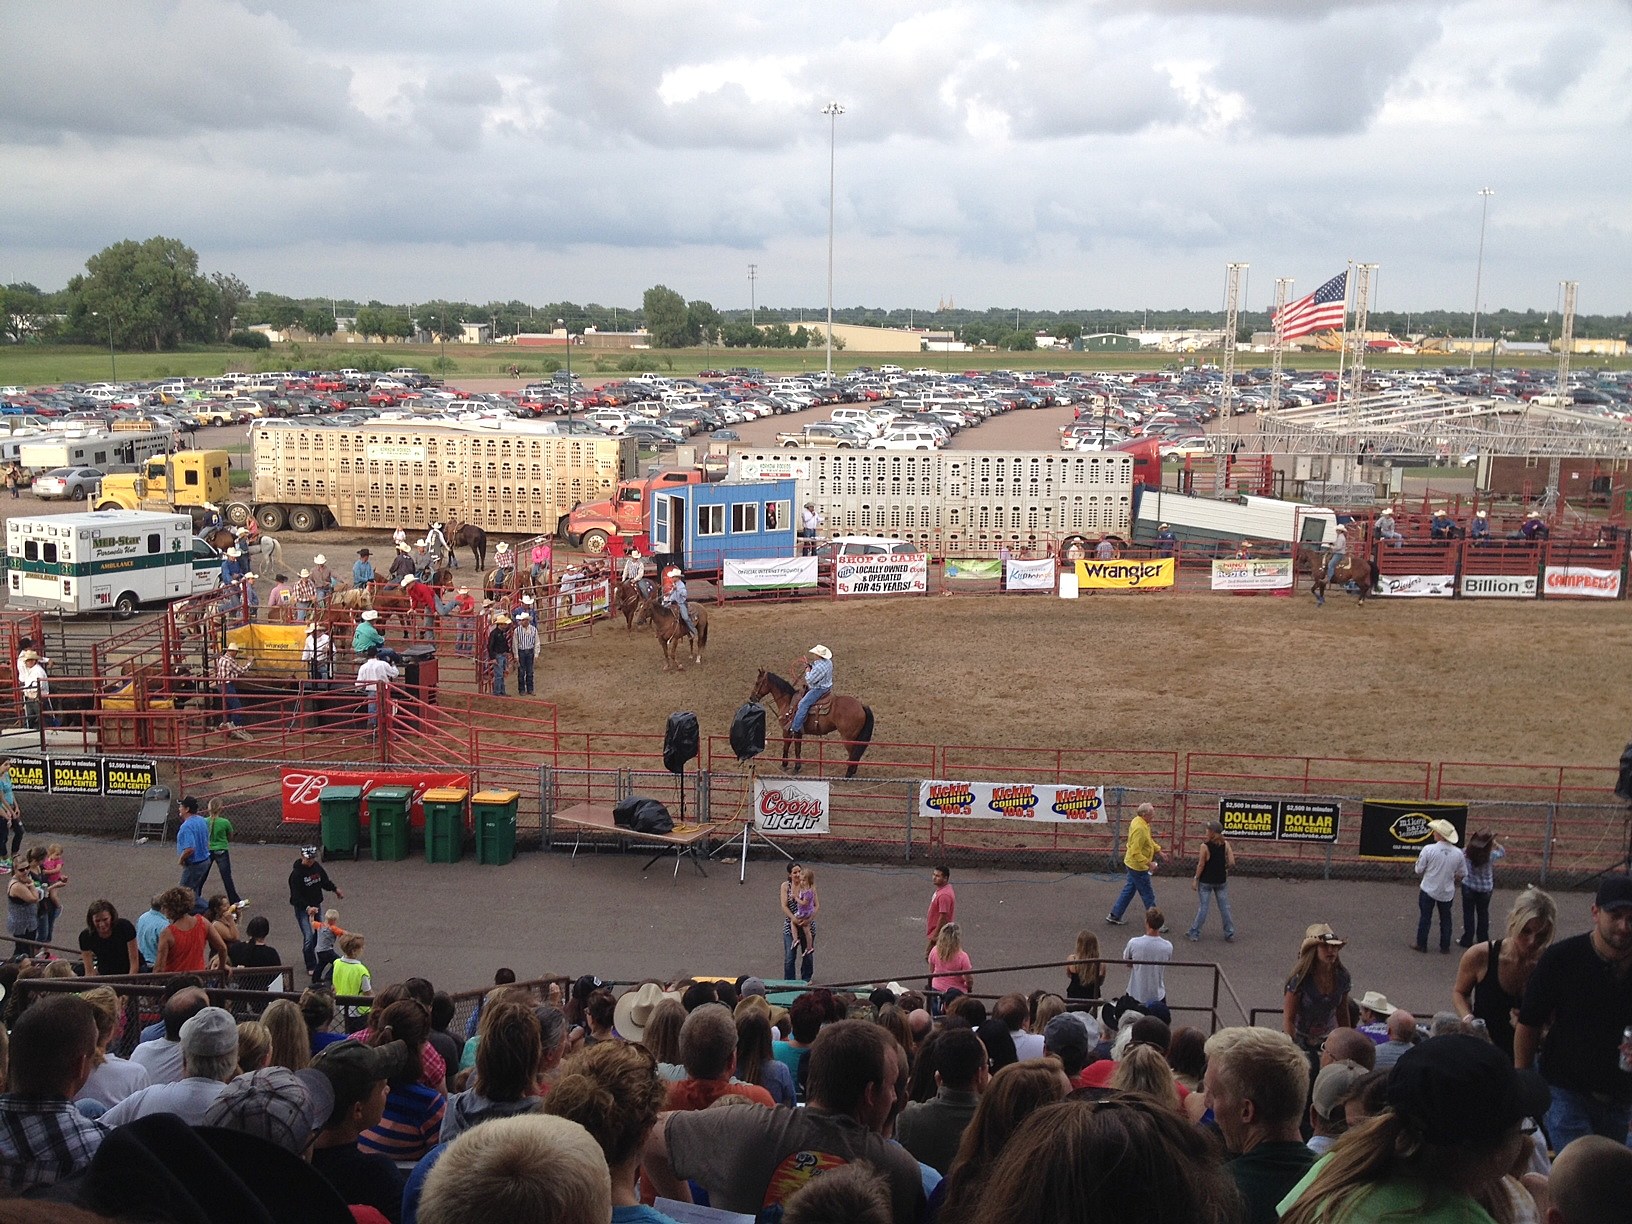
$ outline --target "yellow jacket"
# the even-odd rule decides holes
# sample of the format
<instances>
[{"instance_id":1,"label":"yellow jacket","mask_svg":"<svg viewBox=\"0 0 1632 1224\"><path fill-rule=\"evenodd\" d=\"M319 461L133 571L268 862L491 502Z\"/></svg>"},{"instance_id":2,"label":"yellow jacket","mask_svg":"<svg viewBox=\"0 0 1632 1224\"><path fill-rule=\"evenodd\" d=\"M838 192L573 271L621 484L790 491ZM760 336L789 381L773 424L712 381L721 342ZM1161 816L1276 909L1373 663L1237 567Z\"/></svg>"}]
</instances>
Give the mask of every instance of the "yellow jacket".
<instances>
[{"instance_id":1,"label":"yellow jacket","mask_svg":"<svg viewBox=\"0 0 1632 1224\"><path fill-rule=\"evenodd\" d=\"M1129 826L1124 863L1129 870L1143 872L1149 870L1153 859L1162 849L1152 836L1148 822L1141 816L1136 814Z\"/></svg>"}]
</instances>

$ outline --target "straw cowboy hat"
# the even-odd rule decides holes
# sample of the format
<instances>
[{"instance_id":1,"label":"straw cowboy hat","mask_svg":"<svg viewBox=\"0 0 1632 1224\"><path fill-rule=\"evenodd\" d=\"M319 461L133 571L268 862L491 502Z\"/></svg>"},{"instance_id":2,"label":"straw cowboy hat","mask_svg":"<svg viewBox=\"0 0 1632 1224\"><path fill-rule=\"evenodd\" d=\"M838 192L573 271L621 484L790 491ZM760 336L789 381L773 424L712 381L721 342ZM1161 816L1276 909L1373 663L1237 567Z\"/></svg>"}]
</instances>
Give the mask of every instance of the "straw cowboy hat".
<instances>
[{"instance_id":1,"label":"straw cowboy hat","mask_svg":"<svg viewBox=\"0 0 1632 1224\"><path fill-rule=\"evenodd\" d=\"M1308 926L1300 947L1300 954L1318 946L1327 946L1338 948L1346 946L1346 940L1339 938L1328 924L1316 923Z\"/></svg>"},{"instance_id":2,"label":"straw cowboy hat","mask_svg":"<svg viewBox=\"0 0 1632 1224\"><path fill-rule=\"evenodd\" d=\"M652 982L645 982L636 990L627 992L616 1001L614 1016L614 1027L619 1036L631 1041L641 1041L644 1035L645 1028L658 1005L666 999L679 999L678 995L664 992L661 986Z\"/></svg>"},{"instance_id":3,"label":"straw cowboy hat","mask_svg":"<svg viewBox=\"0 0 1632 1224\"><path fill-rule=\"evenodd\" d=\"M326 564L326 555L319 553L314 558L314 564L321 565Z\"/></svg>"},{"instance_id":4,"label":"straw cowboy hat","mask_svg":"<svg viewBox=\"0 0 1632 1224\"><path fill-rule=\"evenodd\" d=\"M405 543L399 543L395 546L398 551L407 552L411 551L408 545Z\"/></svg>"},{"instance_id":5,"label":"straw cowboy hat","mask_svg":"<svg viewBox=\"0 0 1632 1224\"><path fill-rule=\"evenodd\" d=\"M1459 835L1453 824L1447 820L1441 818L1428 821L1428 828L1453 846L1459 842Z\"/></svg>"},{"instance_id":6,"label":"straw cowboy hat","mask_svg":"<svg viewBox=\"0 0 1632 1224\"><path fill-rule=\"evenodd\" d=\"M23 651L20 657L25 662L37 662L40 656L37 651L31 649Z\"/></svg>"},{"instance_id":7,"label":"straw cowboy hat","mask_svg":"<svg viewBox=\"0 0 1632 1224\"><path fill-rule=\"evenodd\" d=\"M506 615L501 614L493 618L493 623L497 625L509 625L513 622L510 617Z\"/></svg>"},{"instance_id":8,"label":"straw cowboy hat","mask_svg":"<svg viewBox=\"0 0 1632 1224\"><path fill-rule=\"evenodd\" d=\"M1394 1006L1382 993L1375 991L1368 991L1358 1000L1358 1006L1362 1009L1386 1016L1395 1010Z\"/></svg>"},{"instance_id":9,"label":"straw cowboy hat","mask_svg":"<svg viewBox=\"0 0 1632 1224\"><path fill-rule=\"evenodd\" d=\"M240 643L234 642L230 642L225 645L225 650L229 652L234 652L241 649Z\"/></svg>"},{"instance_id":10,"label":"straw cowboy hat","mask_svg":"<svg viewBox=\"0 0 1632 1224\"><path fill-rule=\"evenodd\" d=\"M361 620L371 622L378 618L379 613L373 609L369 609L362 612Z\"/></svg>"},{"instance_id":11,"label":"straw cowboy hat","mask_svg":"<svg viewBox=\"0 0 1632 1224\"><path fill-rule=\"evenodd\" d=\"M298 571L298 576L302 578L306 578L311 576L311 572L308 568L303 568Z\"/></svg>"},{"instance_id":12,"label":"straw cowboy hat","mask_svg":"<svg viewBox=\"0 0 1632 1224\"><path fill-rule=\"evenodd\" d=\"M469 594L469 588L464 586L456 588L456 594L461 595Z\"/></svg>"},{"instance_id":13,"label":"straw cowboy hat","mask_svg":"<svg viewBox=\"0 0 1632 1224\"><path fill-rule=\"evenodd\" d=\"M823 645L819 644L810 648L806 653L827 660L831 660L833 656L831 650Z\"/></svg>"}]
</instances>

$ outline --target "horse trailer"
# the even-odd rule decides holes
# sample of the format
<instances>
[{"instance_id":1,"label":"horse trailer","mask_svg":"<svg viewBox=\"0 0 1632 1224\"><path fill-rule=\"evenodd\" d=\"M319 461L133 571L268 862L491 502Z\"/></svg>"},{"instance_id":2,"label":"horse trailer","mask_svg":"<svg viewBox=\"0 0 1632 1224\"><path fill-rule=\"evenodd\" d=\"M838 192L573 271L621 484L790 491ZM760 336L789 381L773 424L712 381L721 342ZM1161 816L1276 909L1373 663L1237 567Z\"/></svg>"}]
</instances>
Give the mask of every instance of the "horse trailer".
<instances>
[{"instance_id":1,"label":"horse trailer","mask_svg":"<svg viewBox=\"0 0 1632 1224\"><path fill-rule=\"evenodd\" d=\"M221 558L214 548L194 536L192 519L187 515L127 510L108 510L7 520L6 527L7 606L57 611L66 613L109 612L128 618L140 604L165 602L219 586Z\"/></svg>"}]
</instances>

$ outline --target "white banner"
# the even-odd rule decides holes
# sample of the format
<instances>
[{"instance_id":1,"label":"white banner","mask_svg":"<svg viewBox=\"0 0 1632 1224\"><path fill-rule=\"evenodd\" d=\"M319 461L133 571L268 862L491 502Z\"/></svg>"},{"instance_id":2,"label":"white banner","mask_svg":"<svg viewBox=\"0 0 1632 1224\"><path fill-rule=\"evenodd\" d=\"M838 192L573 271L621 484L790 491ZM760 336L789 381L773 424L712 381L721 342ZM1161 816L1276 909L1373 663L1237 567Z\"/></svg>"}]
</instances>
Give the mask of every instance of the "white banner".
<instances>
[{"instance_id":1,"label":"white banner","mask_svg":"<svg viewBox=\"0 0 1632 1224\"><path fill-rule=\"evenodd\" d=\"M1547 595L1563 595L1599 598L1619 598L1621 589L1621 576L1619 571L1569 566L1549 566L1544 567L1544 590Z\"/></svg>"},{"instance_id":2,"label":"white banner","mask_svg":"<svg viewBox=\"0 0 1632 1224\"><path fill-rule=\"evenodd\" d=\"M723 583L726 590L748 590L816 587L818 572L817 558L811 557L744 559L726 557L723 563Z\"/></svg>"},{"instance_id":3,"label":"white banner","mask_svg":"<svg viewBox=\"0 0 1632 1224\"><path fill-rule=\"evenodd\" d=\"M1043 784L943 781L920 782L919 815L925 818L945 817L1022 820L1038 823L1106 823L1102 787Z\"/></svg>"},{"instance_id":4,"label":"white banner","mask_svg":"<svg viewBox=\"0 0 1632 1224\"><path fill-rule=\"evenodd\" d=\"M1057 564L1053 558L1031 559L1011 559L1007 561L1005 569L1005 588L1011 591L1033 590L1038 591L1050 591L1054 587Z\"/></svg>"},{"instance_id":5,"label":"white banner","mask_svg":"<svg viewBox=\"0 0 1632 1224\"><path fill-rule=\"evenodd\" d=\"M827 835L830 830L830 784L825 781L768 781L756 776L753 789L754 825L758 831L786 836Z\"/></svg>"},{"instance_id":6,"label":"white banner","mask_svg":"<svg viewBox=\"0 0 1632 1224\"><path fill-rule=\"evenodd\" d=\"M1455 575L1388 575L1381 579L1381 594L1390 597L1429 597L1450 598L1455 592ZM1341 590L1339 586L1332 590Z\"/></svg>"},{"instance_id":7,"label":"white banner","mask_svg":"<svg viewBox=\"0 0 1632 1224\"><path fill-rule=\"evenodd\" d=\"M1476 598L1490 597L1495 598L1536 598L1538 586L1536 575L1464 575L1461 580L1460 592L1463 597Z\"/></svg>"},{"instance_id":8,"label":"white banner","mask_svg":"<svg viewBox=\"0 0 1632 1224\"><path fill-rule=\"evenodd\" d=\"M861 595L923 593L927 588L927 554L850 554L834 557L835 587L837 595Z\"/></svg>"},{"instance_id":9,"label":"white banner","mask_svg":"<svg viewBox=\"0 0 1632 1224\"><path fill-rule=\"evenodd\" d=\"M1227 591L1236 590L1270 590L1290 588L1293 582L1293 561L1289 559L1217 559L1212 562L1211 589Z\"/></svg>"},{"instance_id":10,"label":"white banner","mask_svg":"<svg viewBox=\"0 0 1632 1224\"><path fill-rule=\"evenodd\" d=\"M735 478L744 481L781 479L809 480L811 461L807 458L784 457L756 458L737 456L729 460Z\"/></svg>"}]
</instances>

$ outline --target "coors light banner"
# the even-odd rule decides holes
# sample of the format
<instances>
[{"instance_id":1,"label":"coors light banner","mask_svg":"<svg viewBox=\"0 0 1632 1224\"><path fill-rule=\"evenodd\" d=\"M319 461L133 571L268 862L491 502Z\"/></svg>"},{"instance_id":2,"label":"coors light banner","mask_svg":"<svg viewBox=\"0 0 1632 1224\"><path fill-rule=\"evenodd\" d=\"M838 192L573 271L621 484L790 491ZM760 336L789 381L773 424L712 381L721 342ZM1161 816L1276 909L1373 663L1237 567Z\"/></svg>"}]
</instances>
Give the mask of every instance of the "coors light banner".
<instances>
[{"instance_id":1,"label":"coors light banner","mask_svg":"<svg viewBox=\"0 0 1632 1224\"><path fill-rule=\"evenodd\" d=\"M825 835L829 833L830 799L830 784L825 781L770 781L755 777L753 792L755 828L763 833L784 836L806 836Z\"/></svg>"}]
</instances>

